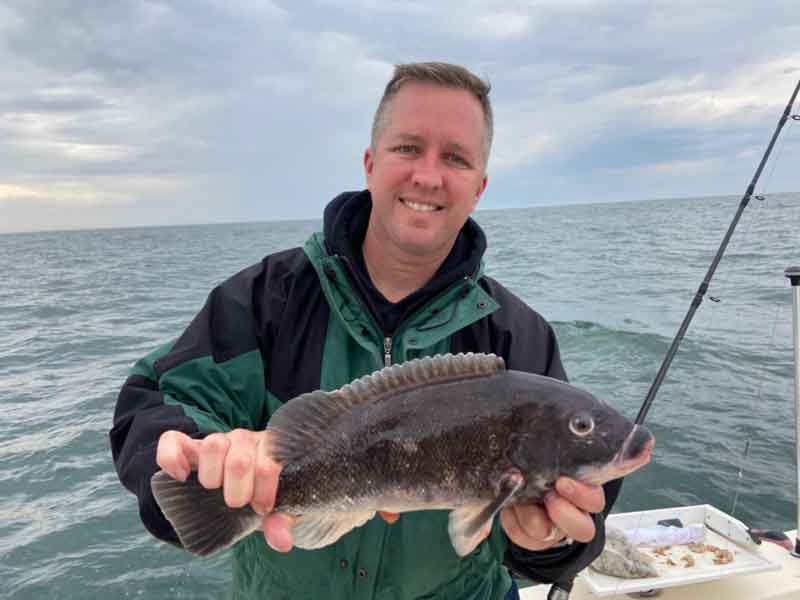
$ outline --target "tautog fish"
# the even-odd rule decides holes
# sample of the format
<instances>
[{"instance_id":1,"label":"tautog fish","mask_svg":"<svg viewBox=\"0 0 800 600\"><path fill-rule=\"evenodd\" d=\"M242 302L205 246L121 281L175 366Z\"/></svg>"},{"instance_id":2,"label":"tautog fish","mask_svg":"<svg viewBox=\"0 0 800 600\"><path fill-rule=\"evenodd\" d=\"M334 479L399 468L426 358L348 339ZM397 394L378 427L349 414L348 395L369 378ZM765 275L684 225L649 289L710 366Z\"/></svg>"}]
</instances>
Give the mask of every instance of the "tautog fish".
<instances>
[{"instance_id":1,"label":"tautog fish","mask_svg":"<svg viewBox=\"0 0 800 600\"><path fill-rule=\"evenodd\" d=\"M509 504L539 502L561 474L597 485L624 475L647 463L654 439L646 428L635 426L607 404L584 390L552 378L505 369L503 359L489 353L431 356L386 368L330 392L316 391L293 398L275 412L268 425L271 457L283 465L278 485L275 510L298 517L293 531L295 546L306 549L322 548L372 518L377 511L401 512L428 509L450 509L449 534L456 552L465 556L479 544L498 512ZM226 507L221 489L207 490L200 485L194 472L184 484L159 471L150 482L156 500L186 549L202 556L230 546L259 527L262 518L249 507L234 509Z\"/></svg>"}]
</instances>

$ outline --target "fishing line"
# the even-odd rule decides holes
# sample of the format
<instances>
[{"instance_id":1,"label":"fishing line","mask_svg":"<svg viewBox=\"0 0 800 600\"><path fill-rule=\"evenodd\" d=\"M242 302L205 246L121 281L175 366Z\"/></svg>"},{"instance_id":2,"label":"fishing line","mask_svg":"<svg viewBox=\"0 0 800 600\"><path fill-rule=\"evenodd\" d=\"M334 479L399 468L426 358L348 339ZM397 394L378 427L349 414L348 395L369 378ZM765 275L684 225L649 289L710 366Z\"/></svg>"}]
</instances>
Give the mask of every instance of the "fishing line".
<instances>
[{"instance_id":1,"label":"fishing line","mask_svg":"<svg viewBox=\"0 0 800 600\"><path fill-rule=\"evenodd\" d=\"M787 136L780 139L778 143L778 147L776 151L776 157L773 163L769 174L767 177L765 185L763 186L765 191L763 195L769 195L769 189L772 183L772 179L777 166L780 161L781 155L786 144L787 139L789 135L788 131L789 131L797 120L798 119L793 118L797 115L793 115L791 119L787 121L788 125ZM756 198L759 199L758 195Z\"/></svg>"},{"instance_id":2,"label":"fishing line","mask_svg":"<svg viewBox=\"0 0 800 600\"><path fill-rule=\"evenodd\" d=\"M762 219L761 212L771 193L771 188L773 181L774 174L778 165L781 161L782 154L787 144L787 140L790 136L788 129L791 129L795 122L800 121L800 115L792 115L788 122L787 135L779 139L776 144L775 157L769 172L762 187L763 191L761 194L753 196L758 202L752 211L752 216L748 217L748 223L744 233L741 237L742 242L741 246L746 246L751 243L751 231L754 224ZM711 315L709 321L709 329L713 331L714 320L716 315L715 311L711 311ZM741 304L736 307L736 316L737 320L743 315L743 309ZM712 296L709 289L709 300L718 303L722 301L721 296ZM780 282L782 288L786 278L781 274L777 274L775 280Z\"/></svg>"},{"instance_id":3,"label":"fishing line","mask_svg":"<svg viewBox=\"0 0 800 600\"><path fill-rule=\"evenodd\" d=\"M743 476L743 464L747 459L749 455L751 441L749 438L746 442L745 449L743 455L742 462L740 463L737 478L736 488L732 504L730 515L734 518L736 510Z\"/></svg>"},{"instance_id":4,"label":"fishing line","mask_svg":"<svg viewBox=\"0 0 800 600\"><path fill-rule=\"evenodd\" d=\"M746 464L749 458L749 454L751 441L751 437L747 437L745 449L740 463L737 480L737 487L733 501L731 516L734 515L739 494L743 469L746 466L751 466ZM774 351L780 305L776 301L773 315L770 339L766 354L769 356ZM758 389L756 395L750 402L752 408L761 404L766 377L759 377Z\"/></svg>"},{"instance_id":5,"label":"fishing line","mask_svg":"<svg viewBox=\"0 0 800 600\"><path fill-rule=\"evenodd\" d=\"M765 191L752 197L758 201L747 218L748 222L743 235L739 237L740 243L735 239L731 240L733 246L746 249L751 243L751 232L755 222L759 222L762 217L761 212L771 193L771 188L775 171L781 160L782 153L786 146L787 138L791 135L787 132L786 136L780 137L776 143L775 156L768 174L761 188ZM726 295L725 292L716 296L710 294L713 290L709 287L708 299L718 305ZM713 333L716 311L711 310L708 325L708 331ZM737 304L735 316L737 320L742 317L744 309L742 304ZM789 130L794 125L797 115L793 115L787 122ZM779 274L781 285L786 278Z\"/></svg>"},{"instance_id":6,"label":"fishing line","mask_svg":"<svg viewBox=\"0 0 800 600\"><path fill-rule=\"evenodd\" d=\"M701 330L706 329L710 337L714 335L718 305L724 300L727 305L729 297L734 300L731 304L734 308L734 322L739 322L744 312L744 307L739 295L732 290L725 291L722 287L722 294L712 295L715 290L709 289L709 299L714 303L709 313L707 328L701 327L697 329ZM729 485L735 486L731 511L731 516L735 516L736 509L741 489L743 474L746 466L751 466L747 463L751 445L751 438L747 437L744 452L739 462L737 476L735 482ZM752 215L748 215L748 221L743 235L739 237L740 243L736 239L732 245L734 250L739 246L745 251L751 244L751 233L753 225L758 219L754 210ZM759 202L756 208L760 210L762 202Z\"/></svg>"},{"instance_id":7,"label":"fishing line","mask_svg":"<svg viewBox=\"0 0 800 600\"><path fill-rule=\"evenodd\" d=\"M786 136L776 143L775 154L772 165L761 187L764 191L760 194L753 196L758 202L747 218L744 234L731 242L732 250L744 253L750 251L757 252L752 241L752 232L754 225L762 220L763 216L762 209L773 182L775 172L786 144ZM732 305L734 312L734 323L741 322L744 316L751 312L746 307L739 294L732 290L725 292L723 287L722 294L712 295L710 289L708 296L710 300L716 304L721 302L720 295L724 297L731 295L734 299ZM749 436L746 440L745 451L739 462L738 474L735 482L729 485L735 486L731 515L735 513L741 489L742 478L745 468L749 467L750 451L752 441ZM772 323L772 330L769 344L766 350L768 356L775 350L775 338L777 326L779 306L776 302ZM717 311L711 310L706 326L699 328L713 338L715 330ZM760 376L756 395L749 400L752 408L763 399L765 378ZM789 122L790 127L796 119L792 118Z\"/></svg>"},{"instance_id":8,"label":"fishing line","mask_svg":"<svg viewBox=\"0 0 800 600\"><path fill-rule=\"evenodd\" d=\"M755 211L747 215L747 223L744 233L737 239L732 239L732 245L733 249L740 249L747 246L750 242L750 233L756 220ZM724 298L729 297L729 293L725 292L723 287L718 288L723 292L713 296L711 292L715 290L709 286L708 297L715 305L722 303ZM711 310L706 331L711 335L713 335L714 328L717 311ZM735 309L735 315L736 319L741 317L742 304L732 304ZM703 331L704 327L702 325L698 328L698 332ZM756 210L762 206L760 202ZM735 298L735 294L731 293L731 295Z\"/></svg>"},{"instance_id":9,"label":"fishing line","mask_svg":"<svg viewBox=\"0 0 800 600\"><path fill-rule=\"evenodd\" d=\"M774 174L786 144L786 136L778 144L773 165L765 181L763 194L754 197L760 201L749 223L743 239L750 240L749 236L753 224L762 217L761 212L765 199L769 196ZM745 449L741 457L735 485L736 487L732 503L731 516L735 514L740 493L744 469L752 467L750 454L752 437L746 439ZM774 308L770 339L765 355L770 356L775 349L776 345L775 341L780 308L780 304L776 301ZM759 382L756 395L751 399L750 404L753 409L762 403L766 377L758 377ZM740 303L736 310L737 323L746 311ZM785 278L781 274L781 284L785 283ZM793 118L789 123L790 129L794 122Z\"/></svg>"}]
</instances>

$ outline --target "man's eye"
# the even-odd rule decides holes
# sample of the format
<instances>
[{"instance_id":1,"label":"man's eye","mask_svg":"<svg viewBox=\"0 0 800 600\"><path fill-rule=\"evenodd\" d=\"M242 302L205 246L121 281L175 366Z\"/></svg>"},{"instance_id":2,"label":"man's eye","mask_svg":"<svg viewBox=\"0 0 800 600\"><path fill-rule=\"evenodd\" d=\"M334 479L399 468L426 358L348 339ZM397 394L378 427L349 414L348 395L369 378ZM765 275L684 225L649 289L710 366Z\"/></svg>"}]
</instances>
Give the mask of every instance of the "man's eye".
<instances>
[{"instance_id":1,"label":"man's eye","mask_svg":"<svg viewBox=\"0 0 800 600\"><path fill-rule=\"evenodd\" d=\"M394 151L401 154L416 154L420 152L417 146L410 144L400 144L393 148Z\"/></svg>"},{"instance_id":2,"label":"man's eye","mask_svg":"<svg viewBox=\"0 0 800 600\"><path fill-rule=\"evenodd\" d=\"M446 161L462 166L469 166L468 161L461 156L457 154L453 153L447 153L444 157Z\"/></svg>"}]
</instances>

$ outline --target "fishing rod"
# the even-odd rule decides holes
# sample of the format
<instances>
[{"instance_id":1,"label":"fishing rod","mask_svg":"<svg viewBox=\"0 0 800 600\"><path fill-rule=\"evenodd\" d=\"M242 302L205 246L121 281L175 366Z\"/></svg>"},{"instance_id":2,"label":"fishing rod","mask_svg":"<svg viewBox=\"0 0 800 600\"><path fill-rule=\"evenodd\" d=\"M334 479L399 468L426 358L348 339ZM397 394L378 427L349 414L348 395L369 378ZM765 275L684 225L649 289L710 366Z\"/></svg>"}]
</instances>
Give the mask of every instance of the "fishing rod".
<instances>
[{"instance_id":1,"label":"fishing rod","mask_svg":"<svg viewBox=\"0 0 800 600\"><path fill-rule=\"evenodd\" d=\"M711 280L718 266L744 210L753 196L754 191L757 183L783 127L790 116L791 110L800 89L799 80L778 123L774 133L756 171L741 200L737 211L725 235L709 268L692 301L689 309L675 337L643 403L634 423L639 424L643 423L688 328L708 289ZM792 115L791 119L800 121L800 115ZM762 199L759 195L755 198Z\"/></svg>"}]
</instances>

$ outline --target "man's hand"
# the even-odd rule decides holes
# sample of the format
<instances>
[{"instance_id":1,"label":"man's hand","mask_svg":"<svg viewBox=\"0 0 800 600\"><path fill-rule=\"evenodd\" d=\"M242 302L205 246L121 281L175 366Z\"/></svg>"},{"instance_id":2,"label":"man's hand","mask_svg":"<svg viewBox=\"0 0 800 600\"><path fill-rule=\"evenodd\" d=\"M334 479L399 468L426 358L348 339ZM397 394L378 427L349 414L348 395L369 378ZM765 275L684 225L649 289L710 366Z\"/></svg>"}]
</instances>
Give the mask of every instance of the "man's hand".
<instances>
[{"instance_id":1,"label":"man's hand","mask_svg":"<svg viewBox=\"0 0 800 600\"><path fill-rule=\"evenodd\" d=\"M562 476L556 483L556 491L550 493L544 498L543 505L514 505L504 508L500 514L500 520L503 528L510 540L520 547L530 550L543 550L551 547L568 537L580 542L590 542L596 533L593 519L589 513L600 513L606 505L603 487L585 484Z\"/></svg>"},{"instance_id":2,"label":"man's hand","mask_svg":"<svg viewBox=\"0 0 800 600\"><path fill-rule=\"evenodd\" d=\"M223 489L225 503L232 508L240 508L249 504L258 514L264 516L262 527L267 543L274 549L286 553L294 546L291 530L294 521L290 516L271 512L274 505L281 465L268 457L266 450L269 446L268 433L237 429L227 433L213 433L201 440L196 440L179 431L167 431L161 435L157 449L156 461L159 467L175 479L185 481L191 470L197 470L199 483L207 489Z\"/></svg>"}]
</instances>

